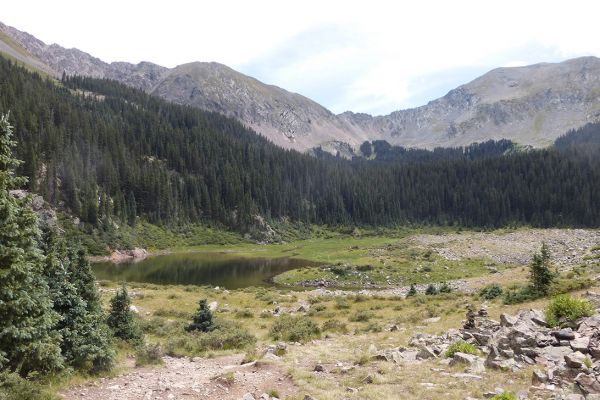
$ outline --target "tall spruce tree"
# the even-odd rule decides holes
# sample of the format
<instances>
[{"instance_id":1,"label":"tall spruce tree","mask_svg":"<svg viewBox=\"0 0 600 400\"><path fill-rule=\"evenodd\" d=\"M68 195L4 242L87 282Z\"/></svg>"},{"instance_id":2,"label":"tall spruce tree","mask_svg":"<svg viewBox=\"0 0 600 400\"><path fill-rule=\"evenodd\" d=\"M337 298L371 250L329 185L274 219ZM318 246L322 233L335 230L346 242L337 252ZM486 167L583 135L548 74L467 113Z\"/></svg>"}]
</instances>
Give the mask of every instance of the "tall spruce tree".
<instances>
[{"instance_id":1,"label":"tall spruce tree","mask_svg":"<svg viewBox=\"0 0 600 400\"><path fill-rule=\"evenodd\" d=\"M557 276L556 272L552 270L549 250L546 244L543 243L539 254L536 253L533 258L530 268L530 283L532 288L541 295L547 295L553 282Z\"/></svg>"},{"instance_id":2,"label":"tall spruce tree","mask_svg":"<svg viewBox=\"0 0 600 400\"><path fill-rule=\"evenodd\" d=\"M100 305L99 298L94 282L89 263L85 257L85 253L73 248L67 248L63 240L52 227L44 227L43 247L46 259L46 272L55 311L62 317L55 327L62 337L61 348L63 356L69 365L79 370L94 373L108 370L112 367L114 359L114 352L111 346L111 335L105 322L105 317Z\"/></svg>"},{"instance_id":3,"label":"tall spruce tree","mask_svg":"<svg viewBox=\"0 0 600 400\"><path fill-rule=\"evenodd\" d=\"M12 129L6 114L0 117L0 369L7 369L18 373L23 376L53 372L63 367L63 361L60 351L60 335L53 329L59 318L57 313L53 310L48 286L44 274L44 258L38 246L39 231L37 227L37 217L30 207L30 196L18 198L9 191L19 188L26 183L26 179L16 175L15 171L20 162L13 157L12 152L15 143L12 139Z\"/></svg>"}]
</instances>

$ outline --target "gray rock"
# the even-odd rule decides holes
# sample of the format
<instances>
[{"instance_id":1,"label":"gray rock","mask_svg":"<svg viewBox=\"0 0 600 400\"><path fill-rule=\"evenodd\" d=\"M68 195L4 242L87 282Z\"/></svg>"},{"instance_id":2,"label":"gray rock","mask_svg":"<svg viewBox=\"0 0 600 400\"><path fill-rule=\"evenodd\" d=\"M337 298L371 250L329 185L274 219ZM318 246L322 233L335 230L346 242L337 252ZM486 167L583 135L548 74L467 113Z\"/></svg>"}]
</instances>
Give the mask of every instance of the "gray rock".
<instances>
[{"instance_id":1,"label":"gray rock","mask_svg":"<svg viewBox=\"0 0 600 400\"><path fill-rule=\"evenodd\" d=\"M255 398L252 393L247 393L243 395L242 400L255 400Z\"/></svg>"},{"instance_id":2,"label":"gray rock","mask_svg":"<svg viewBox=\"0 0 600 400\"><path fill-rule=\"evenodd\" d=\"M422 346L418 351L416 358L419 359L428 359L435 358L437 357L433 350L429 348L426 346Z\"/></svg>"},{"instance_id":3,"label":"gray rock","mask_svg":"<svg viewBox=\"0 0 600 400\"><path fill-rule=\"evenodd\" d=\"M517 322L518 321L517 317L506 314L504 313L500 315L500 321L501 325L506 327L510 327L514 326Z\"/></svg>"},{"instance_id":4,"label":"gray rock","mask_svg":"<svg viewBox=\"0 0 600 400\"><path fill-rule=\"evenodd\" d=\"M557 331L552 332L553 335L559 340L566 340L570 341L575 339L575 334L572 330L571 328L564 328L566 329L561 329Z\"/></svg>"},{"instance_id":5,"label":"gray rock","mask_svg":"<svg viewBox=\"0 0 600 400\"><path fill-rule=\"evenodd\" d=\"M580 389L586 394L600 394L600 384L597 379L593 374L586 374L582 373L576 376L575 381Z\"/></svg>"},{"instance_id":6,"label":"gray rock","mask_svg":"<svg viewBox=\"0 0 600 400\"><path fill-rule=\"evenodd\" d=\"M582 353L588 353L588 348L590 340L590 338L585 336L583 337L577 338L569 342L571 347L574 351L578 351Z\"/></svg>"},{"instance_id":7,"label":"gray rock","mask_svg":"<svg viewBox=\"0 0 600 400\"><path fill-rule=\"evenodd\" d=\"M584 364L585 356L583 353L579 352L574 352L564 356L564 359L568 367L572 368L577 369L581 368Z\"/></svg>"}]
</instances>

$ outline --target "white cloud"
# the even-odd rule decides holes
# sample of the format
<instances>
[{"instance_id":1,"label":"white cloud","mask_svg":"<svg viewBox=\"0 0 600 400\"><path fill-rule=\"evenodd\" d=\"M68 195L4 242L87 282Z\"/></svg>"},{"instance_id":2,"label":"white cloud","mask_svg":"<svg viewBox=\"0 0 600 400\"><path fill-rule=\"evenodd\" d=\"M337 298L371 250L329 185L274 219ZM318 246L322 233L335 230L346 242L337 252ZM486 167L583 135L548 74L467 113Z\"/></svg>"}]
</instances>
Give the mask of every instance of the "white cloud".
<instances>
[{"instance_id":1,"label":"white cloud","mask_svg":"<svg viewBox=\"0 0 600 400\"><path fill-rule=\"evenodd\" d=\"M189 61L218 61L256 76L262 80L308 96L337 112L347 110L381 113L420 104L433 98L489 69L499 66L520 65L544 61L555 61L581 55L600 55L600 43L597 39L597 18L600 4L593 1L528 1L506 0L500 3L470 0L397 2L379 0L363 1L323 1L307 0L295 3L278 0L196 2L181 0L161 1L125 1L107 0L95 3L76 1L38 1L13 1L3 5L2 22L30 32L44 41L79 48L107 61L150 61L171 67ZM470 71L471 75L456 71Z\"/></svg>"}]
</instances>

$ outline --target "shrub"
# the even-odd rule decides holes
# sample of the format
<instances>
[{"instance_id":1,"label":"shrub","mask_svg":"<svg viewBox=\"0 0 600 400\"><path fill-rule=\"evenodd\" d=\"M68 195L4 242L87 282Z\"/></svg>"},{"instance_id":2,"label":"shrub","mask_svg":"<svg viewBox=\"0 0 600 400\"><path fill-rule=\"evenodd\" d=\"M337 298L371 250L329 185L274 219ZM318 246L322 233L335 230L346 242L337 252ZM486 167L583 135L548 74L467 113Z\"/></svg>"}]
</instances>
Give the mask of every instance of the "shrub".
<instances>
[{"instance_id":1,"label":"shrub","mask_svg":"<svg viewBox=\"0 0 600 400\"><path fill-rule=\"evenodd\" d=\"M340 310L343 309L349 309L350 307L347 300L344 298L339 297L337 298L336 299L336 303L335 308Z\"/></svg>"},{"instance_id":2,"label":"shrub","mask_svg":"<svg viewBox=\"0 0 600 400\"><path fill-rule=\"evenodd\" d=\"M253 317L253 313L250 310L246 309L245 310L241 310L236 313L235 316L237 318L251 318Z\"/></svg>"},{"instance_id":3,"label":"shrub","mask_svg":"<svg viewBox=\"0 0 600 400\"><path fill-rule=\"evenodd\" d=\"M408 297L412 297L417 295L417 293L416 288L414 284L411 284L410 288L406 296Z\"/></svg>"},{"instance_id":4,"label":"shrub","mask_svg":"<svg viewBox=\"0 0 600 400\"><path fill-rule=\"evenodd\" d=\"M479 351L473 344L463 341L458 341L449 346L446 352L445 351L445 356L449 358L454 356L454 354L459 352L467 354L478 355Z\"/></svg>"},{"instance_id":5,"label":"shrub","mask_svg":"<svg viewBox=\"0 0 600 400\"><path fill-rule=\"evenodd\" d=\"M493 400L516 400L518 399L516 395L512 392L509 392L505 391L496 395L491 398Z\"/></svg>"},{"instance_id":6,"label":"shrub","mask_svg":"<svg viewBox=\"0 0 600 400\"><path fill-rule=\"evenodd\" d=\"M0 373L0 399L5 400L56 400L57 397L49 393L39 384L20 377L17 373L6 373Z\"/></svg>"},{"instance_id":7,"label":"shrub","mask_svg":"<svg viewBox=\"0 0 600 400\"><path fill-rule=\"evenodd\" d=\"M588 300L574 298L568 295L559 295L550 301L548 305L545 309L545 314L548 325L552 327L574 321L579 318L592 315L594 311L592 306Z\"/></svg>"},{"instance_id":8,"label":"shrub","mask_svg":"<svg viewBox=\"0 0 600 400\"><path fill-rule=\"evenodd\" d=\"M334 332L347 333L348 331L346 324L338 320L332 319L325 321L322 326L322 331L330 331Z\"/></svg>"},{"instance_id":9,"label":"shrub","mask_svg":"<svg viewBox=\"0 0 600 400\"><path fill-rule=\"evenodd\" d=\"M425 292L426 295L434 295L438 294L438 291L436 287L432 284L430 284L427 288Z\"/></svg>"},{"instance_id":10,"label":"shrub","mask_svg":"<svg viewBox=\"0 0 600 400\"><path fill-rule=\"evenodd\" d=\"M163 354L162 348L157 344L151 344L142 347L137 350L136 355L136 366L157 365L161 365L163 362L162 358Z\"/></svg>"},{"instance_id":11,"label":"shrub","mask_svg":"<svg viewBox=\"0 0 600 400\"><path fill-rule=\"evenodd\" d=\"M365 310L360 310L349 316L349 320L353 322L367 322L373 317L373 313Z\"/></svg>"},{"instance_id":12,"label":"shrub","mask_svg":"<svg viewBox=\"0 0 600 400\"><path fill-rule=\"evenodd\" d=\"M530 286L523 288L509 291L505 293L503 301L505 305L517 304L537 299L543 296L538 292Z\"/></svg>"},{"instance_id":13,"label":"shrub","mask_svg":"<svg viewBox=\"0 0 600 400\"><path fill-rule=\"evenodd\" d=\"M180 355L174 349L182 350L184 354L193 355L204 353L211 350L221 350L246 349L255 345L256 341L256 337L236 323L226 321L216 320L211 331L207 332L195 331L175 337L168 342L167 347L169 355Z\"/></svg>"},{"instance_id":14,"label":"shrub","mask_svg":"<svg viewBox=\"0 0 600 400\"><path fill-rule=\"evenodd\" d=\"M479 293L479 296L487 300L492 300L502 295L503 294L503 290L499 285L495 284L491 284L481 289Z\"/></svg>"},{"instance_id":15,"label":"shrub","mask_svg":"<svg viewBox=\"0 0 600 400\"><path fill-rule=\"evenodd\" d=\"M320 329L310 318L302 316L298 317L283 315L272 326L269 335L275 340L280 340L292 342L307 342L307 341L320 336Z\"/></svg>"},{"instance_id":16,"label":"shrub","mask_svg":"<svg viewBox=\"0 0 600 400\"><path fill-rule=\"evenodd\" d=\"M444 281L439 290L439 293L450 293L452 292L452 288L445 282Z\"/></svg>"}]
</instances>

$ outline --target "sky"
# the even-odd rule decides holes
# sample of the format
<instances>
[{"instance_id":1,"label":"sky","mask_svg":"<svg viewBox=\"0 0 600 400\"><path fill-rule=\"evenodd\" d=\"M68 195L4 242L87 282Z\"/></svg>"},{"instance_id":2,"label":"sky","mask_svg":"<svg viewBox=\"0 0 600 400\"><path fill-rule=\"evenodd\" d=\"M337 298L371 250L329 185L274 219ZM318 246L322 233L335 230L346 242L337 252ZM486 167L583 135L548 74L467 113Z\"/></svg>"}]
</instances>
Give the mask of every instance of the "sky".
<instances>
[{"instance_id":1,"label":"sky","mask_svg":"<svg viewBox=\"0 0 600 400\"><path fill-rule=\"evenodd\" d=\"M564 1L504 0L500 2L456 0L449 1L311 0L294 1L280 0L220 0L212 1L192 0L146 1L128 0L79 1L61 0L6 0L1 9L0 21L32 34L48 44L57 43L64 47L83 50L105 61L152 62L169 67L193 61L217 61L260 80L309 97L337 114L348 110L378 115L422 105L496 67L525 65L540 62L554 62L585 55L600 56L600 44L597 18L600 14L600 2L575 0Z\"/></svg>"}]
</instances>

